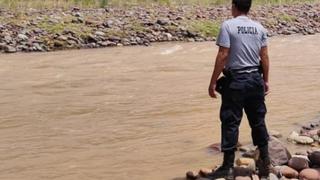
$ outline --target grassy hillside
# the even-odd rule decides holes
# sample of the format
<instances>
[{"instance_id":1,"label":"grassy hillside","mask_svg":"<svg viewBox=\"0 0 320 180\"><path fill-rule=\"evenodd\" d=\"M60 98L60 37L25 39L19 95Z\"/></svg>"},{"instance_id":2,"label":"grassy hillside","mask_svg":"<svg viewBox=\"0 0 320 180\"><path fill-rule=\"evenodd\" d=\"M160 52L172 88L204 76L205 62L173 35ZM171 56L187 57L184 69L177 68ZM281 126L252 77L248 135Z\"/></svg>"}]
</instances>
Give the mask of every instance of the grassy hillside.
<instances>
[{"instance_id":1,"label":"grassy hillside","mask_svg":"<svg viewBox=\"0 0 320 180\"><path fill-rule=\"evenodd\" d=\"M0 7L9 7L13 8L20 7L31 7L35 8L56 7L68 7L72 6L87 7L87 8L94 7L102 7L110 5L111 6L120 6L129 5L127 6L136 5L151 5L156 4L167 5L172 6L185 4L194 5L213 5L230 3L231 0L173 0L0 0ZM254 0L254 4L287 4L294 3L315 2L320 2L320 0Z\"/></svg>"}]
</instances>

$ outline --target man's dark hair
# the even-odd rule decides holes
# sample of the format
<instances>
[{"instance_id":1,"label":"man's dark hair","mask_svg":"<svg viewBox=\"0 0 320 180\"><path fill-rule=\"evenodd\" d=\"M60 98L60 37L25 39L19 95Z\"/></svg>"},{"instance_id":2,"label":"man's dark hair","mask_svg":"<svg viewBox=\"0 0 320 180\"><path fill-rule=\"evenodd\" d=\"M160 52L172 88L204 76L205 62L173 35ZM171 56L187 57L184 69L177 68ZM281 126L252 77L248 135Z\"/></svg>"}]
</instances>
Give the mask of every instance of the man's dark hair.
<instances>
[{"instance_id":1,"label":"man's dark hair","mask_svg":"<svg viewBox=\"0 0 320 180\"><path fill-rule=\"evenodd\" d=\"M241 12L246 13L248 13L250 9L252 4L252 0L232 0L232 4L234 4L237 9Z\"/></svg>"}]
</instances>

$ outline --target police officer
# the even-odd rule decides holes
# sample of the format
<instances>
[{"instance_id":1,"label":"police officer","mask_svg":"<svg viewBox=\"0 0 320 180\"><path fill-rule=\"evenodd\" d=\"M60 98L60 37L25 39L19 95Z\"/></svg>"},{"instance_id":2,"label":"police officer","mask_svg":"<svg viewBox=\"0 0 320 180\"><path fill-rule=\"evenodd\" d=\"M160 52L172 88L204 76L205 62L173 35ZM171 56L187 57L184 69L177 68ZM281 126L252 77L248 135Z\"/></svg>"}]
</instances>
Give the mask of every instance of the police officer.
<instances>
[{"instance_id":1,"label":"police officer","mask_svg":"<svg viewBox=\"0 0 320 180\"><path fill-rule=\"evenodd\" d=\"M219 35L216 43L219 47L214 69L209 88L209 95L213 98L217 98L215 90L217 86L221 86L222 103L220 111L221 127L222 134L221 141L221 147L224 157L222 166L209 176L212 179L225 178L230 179L233 167L235 156L235 151L238 140L239 132L239 127L243 114L243 108L247 116L252 132L252 137L254 145L258 146L260 153L260 158L262 165L259 170L260 177L268 177L270 169L270 161L268 151L268 141L269 137L265 123L266 106L265 105L265 96L269 91L269 61L267 45L267 31L261 24L252 20L247 16L252 4L252 0L232 0L232 12L233 18L224 22L221 27ZM222 84L217 83L217 79L223 71L226 77ZM259 71L259 66L262 66L262 72Z\"/></svg>"}]
</instances>

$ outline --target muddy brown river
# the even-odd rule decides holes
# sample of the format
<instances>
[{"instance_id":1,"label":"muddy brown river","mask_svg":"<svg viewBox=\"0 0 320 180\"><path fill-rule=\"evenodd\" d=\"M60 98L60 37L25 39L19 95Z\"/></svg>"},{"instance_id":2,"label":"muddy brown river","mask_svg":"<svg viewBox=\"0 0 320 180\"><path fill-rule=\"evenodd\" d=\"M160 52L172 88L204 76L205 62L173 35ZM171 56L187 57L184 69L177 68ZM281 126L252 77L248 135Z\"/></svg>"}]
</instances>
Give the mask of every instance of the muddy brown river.
<instances>
[{"instance_id":1,"label":"muddy brown river","mask_svg":"<svg viewBox=\"0 0 320 180\"><path fill-rule=\"evenodd\" d=\"M63 179L68 180L90 179L121 180L155 180L178 179L183 176L187 170L197 170L203 167L210 168L220 161L222 155L210 153L207 148L211 144L219 142L220 136L219 112L220 100L214 100L208 97L207 90L217 49L212 41L203 43L180 43L156 44L151 47L129 47L105 49L63 51L47 53L0 55L0 162L0 179L23 180ZM270 40L271 72L271 94L267 96L268 113L267 122L269 128L281 132L285 136L299 125L317 118L320 111L320 46L320 35L313 36L295 36L275 37ZM242 122L240 136L241 142L250 142L250 128L245 117ZM296 150L294 146L288 145L291 150Z\"/></svg>"}]
</instances>

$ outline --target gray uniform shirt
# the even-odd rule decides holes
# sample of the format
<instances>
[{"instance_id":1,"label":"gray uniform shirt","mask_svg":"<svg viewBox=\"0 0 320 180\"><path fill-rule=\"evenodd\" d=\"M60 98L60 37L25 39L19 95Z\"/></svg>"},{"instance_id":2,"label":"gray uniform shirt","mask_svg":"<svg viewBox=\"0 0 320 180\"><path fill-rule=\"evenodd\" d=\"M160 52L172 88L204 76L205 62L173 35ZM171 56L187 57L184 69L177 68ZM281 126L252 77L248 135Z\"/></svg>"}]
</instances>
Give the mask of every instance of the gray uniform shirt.
<instances>
[{"instance_id":1,"label":"gray uniform shirt","mask_svg":"<svg viewBox=\"0 0 320 180\"><path fill-rule=\"evenodd\" d=\"M225 69L240 69L248 67L256 66L260 66L260 52L261 48L267 46L267 31L261 24L250 19L246 16L238 16L238 17L225 21L222 25L220 31L216 44L223 47L230 48L230 51L226 65Z\"/></svg>"}]
</instances>

